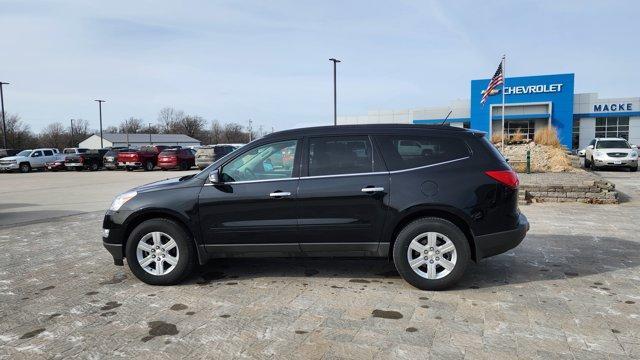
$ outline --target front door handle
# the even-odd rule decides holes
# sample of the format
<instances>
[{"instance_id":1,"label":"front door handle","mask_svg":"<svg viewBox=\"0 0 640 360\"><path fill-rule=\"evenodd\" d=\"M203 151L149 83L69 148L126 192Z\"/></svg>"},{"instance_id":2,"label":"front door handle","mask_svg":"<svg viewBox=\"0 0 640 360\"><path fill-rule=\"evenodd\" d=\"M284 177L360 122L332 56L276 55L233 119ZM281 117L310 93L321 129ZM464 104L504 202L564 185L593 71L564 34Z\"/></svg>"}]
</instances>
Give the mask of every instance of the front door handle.
<instances>
[{"instance_id":1,"label":"front door handle","mask_svg":"<svg viewBox=\"0 0 640 360\"><path fill-rule=\"evenodd\" d=\"M380 192L384 191L384 188L382 187L366 187L361 189L361 191L365 193L371 193Z\"/></svg>"},{"instance_id":2,"label":"front door handle","mask_svg":"<svg viewBox=\"0 0 640 360\"><path fill-rule=\"evenodd\" d=\"M269 194L270 197L274 198L278 198L291 196L291 193L289 192L276 191Z\"/></svg>"}]
</instances>

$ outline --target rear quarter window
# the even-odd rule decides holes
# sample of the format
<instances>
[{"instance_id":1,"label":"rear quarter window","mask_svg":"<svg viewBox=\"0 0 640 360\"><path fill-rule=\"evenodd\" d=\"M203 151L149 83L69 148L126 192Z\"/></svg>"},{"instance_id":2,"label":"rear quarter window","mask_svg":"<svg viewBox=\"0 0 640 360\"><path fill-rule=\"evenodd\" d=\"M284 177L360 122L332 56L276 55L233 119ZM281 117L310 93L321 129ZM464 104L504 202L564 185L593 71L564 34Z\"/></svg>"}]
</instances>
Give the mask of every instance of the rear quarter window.
<instances>
[{"instance_id":1,"label":"rear quarter window","mask_svg":"<svg viewBox=\"0 0 640 360\"><path fill-rule=\"evenodd\" d=\"M408 169L431 165L464 158L470 156L469 148L463 139L457 137L437 135L432 136L426 135L380 135L375 137L379 145L388 168L391 171Z\"/></svg>"}]
</instances>

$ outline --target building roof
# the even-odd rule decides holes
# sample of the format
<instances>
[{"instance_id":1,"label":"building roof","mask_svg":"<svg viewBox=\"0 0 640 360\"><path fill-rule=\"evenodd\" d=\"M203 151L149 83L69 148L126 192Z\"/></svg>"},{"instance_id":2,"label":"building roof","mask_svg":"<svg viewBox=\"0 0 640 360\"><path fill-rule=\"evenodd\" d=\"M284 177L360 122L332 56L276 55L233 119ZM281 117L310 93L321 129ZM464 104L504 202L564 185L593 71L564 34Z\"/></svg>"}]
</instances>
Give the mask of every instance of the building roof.
<instances>
[{"instance_id":1,"label":"building roof","mask_svg":"<svg viewBox=\"0 0 640 360\"><path fill-rule=\"evenodd\" d=\"M185 143L200 143L200 141L198 140L183 134L151 134L151 140L154 142L161 142L170 143L174 142ZM121 133L103 133L103 137L104 139L113 143L122 143L127 142L127 134ZM150 138L149 133L138 133L136 134L128 134L128 143L148 143Z\"/></svg>"}]
</instances>

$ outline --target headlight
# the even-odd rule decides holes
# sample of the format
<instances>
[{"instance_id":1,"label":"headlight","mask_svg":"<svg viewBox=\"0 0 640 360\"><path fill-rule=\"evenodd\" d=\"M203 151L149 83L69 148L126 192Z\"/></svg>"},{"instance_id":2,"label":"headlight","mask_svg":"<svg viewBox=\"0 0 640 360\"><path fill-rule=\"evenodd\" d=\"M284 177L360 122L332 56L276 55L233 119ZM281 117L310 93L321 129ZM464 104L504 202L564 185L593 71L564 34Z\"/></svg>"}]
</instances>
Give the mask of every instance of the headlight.
<instances>
[{"instance_id":1,"label":"headlight","mask_svg":"<svg viewBox=\"0 0 640 360\"><path fill-rule=\"evenodd\" d=\"M634 158L638 156L638 153L634 151L633 151L628 155L633 158Z\"/></svg>"},{"instance_id":2,"label":"headlight","mask_svg":"<svg viewBox=\"0 0 640 360\"><path fill-rule=\"evenodd\" d=\"M130 191L132 192L127 192L119 195L114 199L109 210L114 211L118 211L121 207L123 205L128 201L137 195L137 191Z\"/></svg>"},{"instance_id":3,"label":"headlight","mask_svg":"<svg viewBox=\"0 0 640 360\"><path fill-rule=\"evenodd\" d=\"M596 157L600 157L604 155L601 151L596 151L595 154Z\"/></svg>"}]
</instances>

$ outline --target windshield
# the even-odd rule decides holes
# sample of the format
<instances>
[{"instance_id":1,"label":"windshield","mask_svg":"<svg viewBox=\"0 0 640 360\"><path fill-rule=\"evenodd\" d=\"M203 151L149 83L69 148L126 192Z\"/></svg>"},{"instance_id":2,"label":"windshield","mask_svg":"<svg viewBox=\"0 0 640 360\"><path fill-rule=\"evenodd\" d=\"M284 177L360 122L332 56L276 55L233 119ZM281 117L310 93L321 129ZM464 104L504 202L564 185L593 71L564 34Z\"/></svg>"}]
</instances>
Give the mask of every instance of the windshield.
<instances>
[{"instance_id":1,"label":"windshield","mask_svg":"<svg viewBox=\"0 0 640 360\"><path fill-rule=\"evenodd\" d=\"M75 152L76 154L75 149L67 149L69 148L63 150L63 154L75 154Z\"/></svg>"},{"instance_id":2,"label":"windshield","mask_svg":"<svg viewBox=\"0 0 640 360\"><path fill-rule=\"evenodd\" d=\"M159 155L164 156L175 155L177 151L175 150L166 150L162 151Z\"/></svg>"},{"instance_id":3,"label":"windshield","mask_svg":"<svg viewBox=\"0 0 640 360\"><path fill-rule=\"evenodd\" d=\"M15 156L17 156L28 157L32 152L32 150L24 150L20 152Z\"/></svg>"},{"instance_id":4,"label":"windshield","mask_svg":"<svg viewBox=\"0 0 640 360\"><path fill-rule=\"evenodd\" d=\"M602 140L597 142L596 147L598 149L606 149L625 148L630 148L629 143L628 145L627 141L621 140Z\"/></svg>"}]
</instances>

